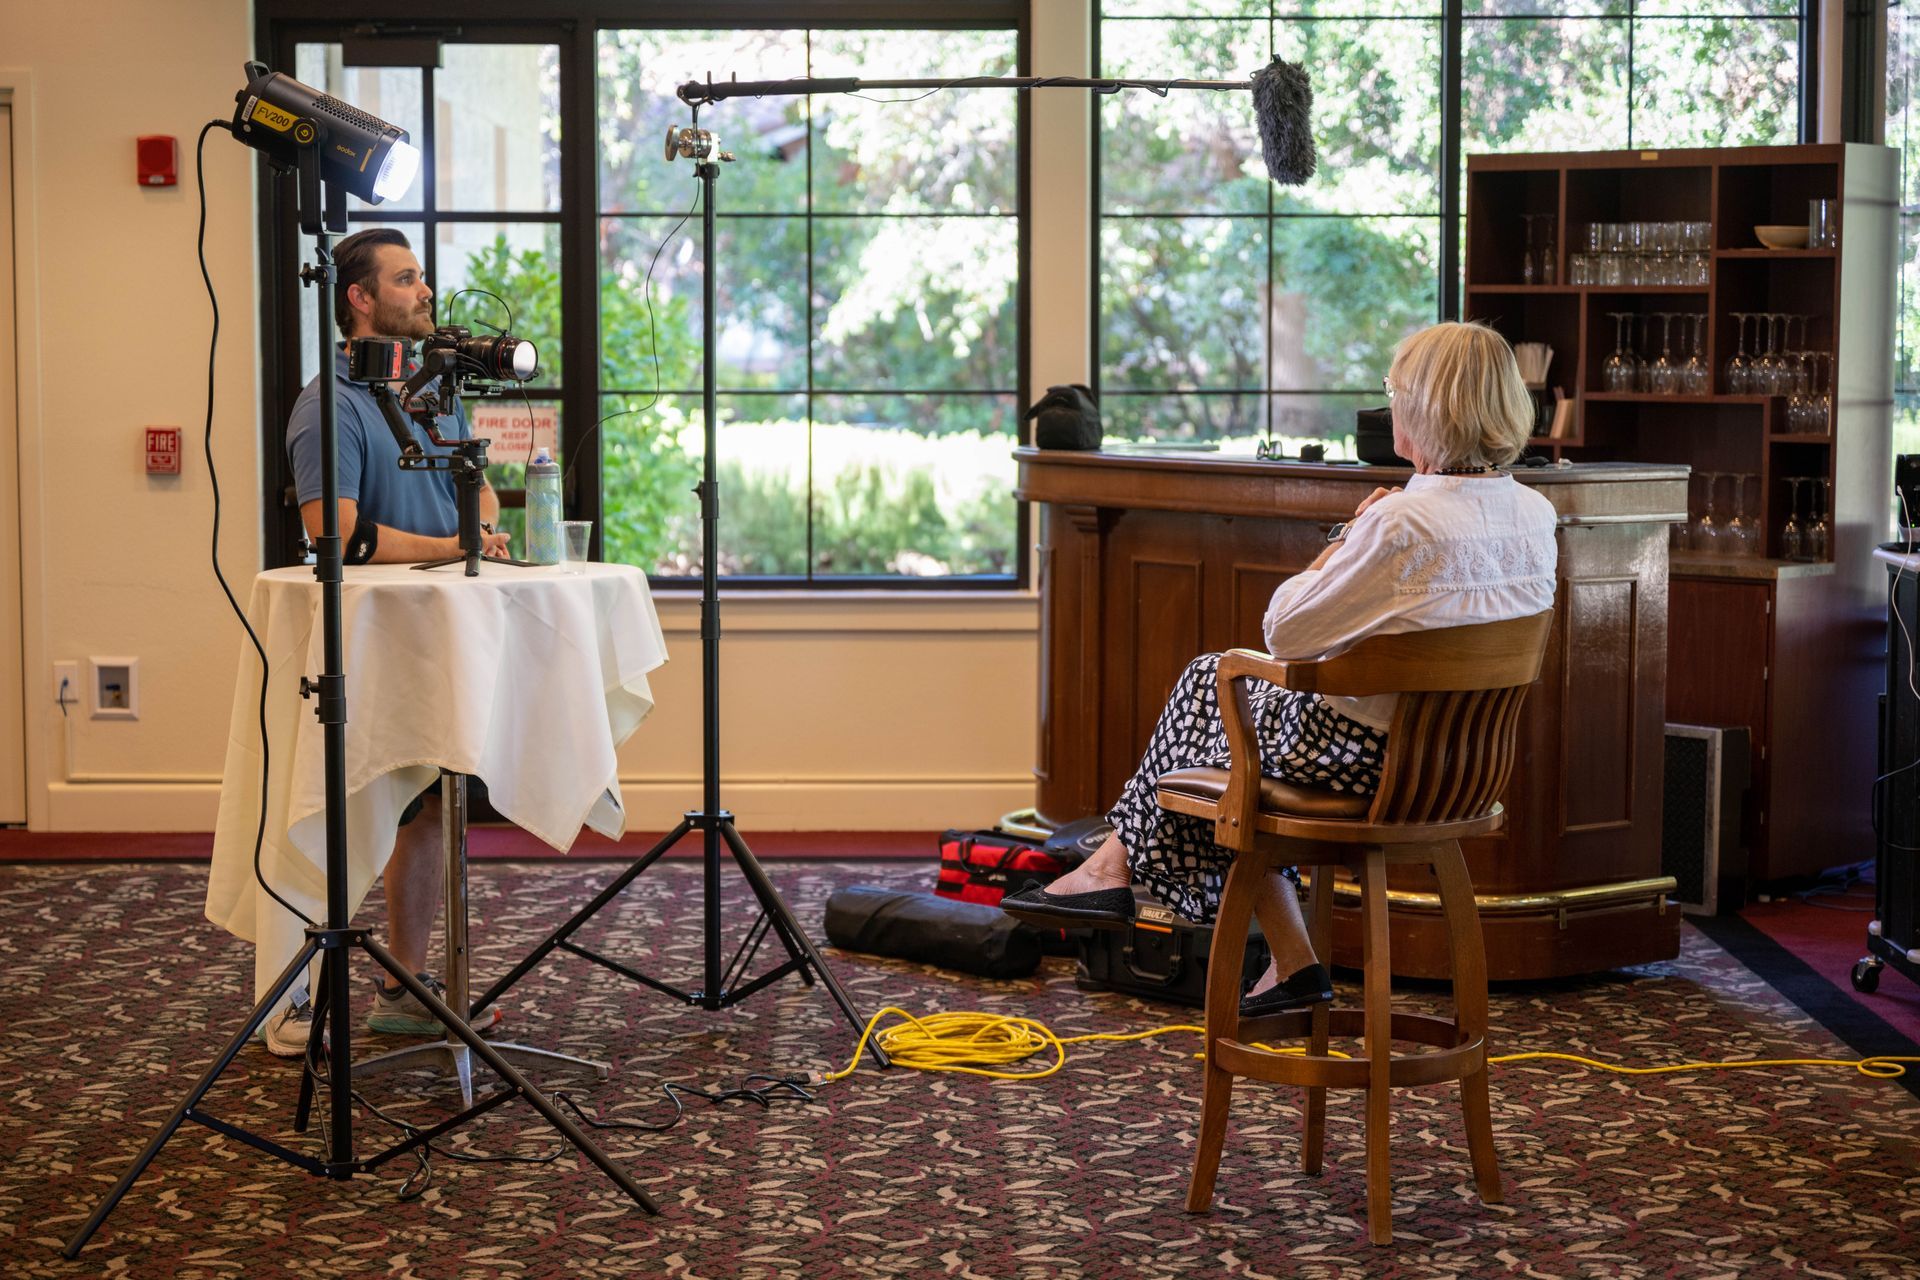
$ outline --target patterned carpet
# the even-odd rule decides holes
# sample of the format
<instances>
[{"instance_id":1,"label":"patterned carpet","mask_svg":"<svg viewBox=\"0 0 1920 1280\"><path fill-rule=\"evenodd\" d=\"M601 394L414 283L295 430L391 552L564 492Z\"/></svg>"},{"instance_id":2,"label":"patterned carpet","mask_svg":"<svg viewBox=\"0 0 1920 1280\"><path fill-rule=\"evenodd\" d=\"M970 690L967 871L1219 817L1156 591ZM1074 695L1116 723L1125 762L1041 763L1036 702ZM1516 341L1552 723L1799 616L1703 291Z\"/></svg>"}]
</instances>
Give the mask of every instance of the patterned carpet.
<instances>
[{"instance_id":1,"label":"patterned carpet","mask_svg":"<svg viewBox=\"0 0 1920 1280\"><path fill-rule=\"evenodd\" d=\"M1546 1277L1913 1276L1920 1267L1920 1104L1903 1089L1835 1070L1795 1069L1631 1080L1543 1062L1494 1068L1494 1117L1509 1203L1485 1209L1473 1195L1453 1089L1439 1086L1395 1095L1395 1243L1367 1247L1358 1096L1333 1095L1327 1173L1298 1173L1296 1099L1281 1091L1242 1085L1211 1216L1183 1212L1199 1080L1191 1037L1088 1047L1054 1078L1025 1084L867 1069L805 1101L690 1107L684 1124L664 1134L607 1133L606 1146L666 1207L658 1219L640 1215L573 1153L546 1167L433 1163L433 1184L418 1202L396 1200L407 1160L348 1183L324 1183L193 1124L180 1131L76 1263L57 1251L243 1016L249 951L202 920L205 867L148 863L0 866L0 1271L11 1277L415 1276L952 1277L968 1280L1061 1276ZM614 1078L587 1091L590 1104L615 1117L659 1118L658 1078L713 1084L762 1070L824 1070L843 1065L854 1038L826 996L789 980L722 1015L681 1009L575 957L556 956L511 994L501 1034L614 1061ZM1691 928L1678 962L1603 977L1499 991L1492 1008L1500 1050L1565 1049L1638 1063L1741 1056L1848 1056L1832 1037ZM998 984L831 952L861 1006L1018 1011L1067 1034L1187 1021L1186 1011L1075 991L1067 962L1051 960L1035 979ZM473 872L475 975L496 976L613 873L607 864L490 864ZM692 983L700 946L696 865L653 869L622 900L600 936L638 969ZM297 1070L250 1046L209 1100L212 1113L311 1151L290 1129ZM930 867L784 863L773 874L811 926L832 887L852 882L924 887ZM455 1149L540 1155L555 1139L517 1102L447 1140ZM425 1073L379 1078L367 1092L384 1109L416 1120L446 1114L449 1090ZM729 921L743 927L745 888L730 878ZM371 1120L358 1130L363 1154L385 1140Z\"/></svg>"}]
</instances>

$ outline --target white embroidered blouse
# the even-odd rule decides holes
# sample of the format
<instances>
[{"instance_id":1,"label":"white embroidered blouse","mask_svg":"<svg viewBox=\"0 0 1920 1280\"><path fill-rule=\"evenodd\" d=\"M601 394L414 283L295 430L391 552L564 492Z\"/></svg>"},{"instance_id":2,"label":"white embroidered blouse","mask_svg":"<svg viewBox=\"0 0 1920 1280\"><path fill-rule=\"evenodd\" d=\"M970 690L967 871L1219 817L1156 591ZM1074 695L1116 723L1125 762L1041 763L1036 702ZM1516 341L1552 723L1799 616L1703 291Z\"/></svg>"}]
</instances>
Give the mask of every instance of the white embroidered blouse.
<instances>
[{"instance_id":1,"label":"white embroidered blouse","mask_svg":"<svg viewBox=\"0 0 1920 1280\"><path fill-rule=\"evenodd\" d=\"M1262 628L1269 653L1286 658L1317 658L1339 653L1365 636L1506 620L1539 613L1554 604L1556 564L1555 513L1549 500L1511 478L1414 475L1401 491L1382 497L1352 522L1344 539L1319 567L1297 574L1274 591ZM1389 727L1397 696L1389 694L1370 697L1327 697L1326 703L1338 713L1382 731Z\"/></svg>"}]
</instances>

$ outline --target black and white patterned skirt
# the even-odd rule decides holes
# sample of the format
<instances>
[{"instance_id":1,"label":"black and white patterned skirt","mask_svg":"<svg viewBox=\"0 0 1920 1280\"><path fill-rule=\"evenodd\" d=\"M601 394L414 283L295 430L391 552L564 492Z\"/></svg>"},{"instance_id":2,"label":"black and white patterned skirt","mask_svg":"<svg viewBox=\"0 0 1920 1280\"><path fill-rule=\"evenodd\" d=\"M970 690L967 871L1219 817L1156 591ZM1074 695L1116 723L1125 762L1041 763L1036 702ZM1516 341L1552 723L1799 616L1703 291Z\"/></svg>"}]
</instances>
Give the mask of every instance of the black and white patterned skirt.
<instances>
[{"instance_id":1,"label":"black and white patterned skirt","mask_svg":"<svg viewBox=\"0 0 1920 1280\"><path fill-rule=\"evenodd\" d=\"M1160 809L1154 797L1160 776L1187 767L1227 767L1231 759L1217 700L1219 654L1207 654L1190 662L1167 702L1138 769L1107 816L1126 849L1135 882L1185 918L1209 923L1216 915L1233 851L1214 843L1212 822ZM1250 685L1250 702L1264 773L1301 786L1357 795L1372 794L1380 780L1387 734L1335 712L1322 698L1255 681ZM1282 872L1297 883L1293 867Z\"/></svg>"}]
</instances>

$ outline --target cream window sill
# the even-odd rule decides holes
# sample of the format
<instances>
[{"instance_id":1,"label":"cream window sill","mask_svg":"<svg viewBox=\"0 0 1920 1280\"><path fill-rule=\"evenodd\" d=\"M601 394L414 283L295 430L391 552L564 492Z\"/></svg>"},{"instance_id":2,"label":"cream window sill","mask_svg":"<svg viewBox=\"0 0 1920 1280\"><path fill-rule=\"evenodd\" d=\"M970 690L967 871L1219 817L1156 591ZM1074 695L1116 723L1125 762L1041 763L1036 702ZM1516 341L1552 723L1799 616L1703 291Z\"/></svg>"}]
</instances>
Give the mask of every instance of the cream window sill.
<instances>
[{"instance_id":1,"label":"cream window sill","mask_svg":"<svg viewBox=\"0 0 1920 1280\"><path fill-rule=\"evenodd\" d=\"M826 591L727 591L723 583L719 605L722 636L730 632L812 632L849 634L879 632L943 633L1038 633L1040 596L1034 591L900 591L878 590ZM700 617L700 592L677 589L655 591L653 599L664 630L669 633L698 633Z\"/></svg>"}]
</instances>

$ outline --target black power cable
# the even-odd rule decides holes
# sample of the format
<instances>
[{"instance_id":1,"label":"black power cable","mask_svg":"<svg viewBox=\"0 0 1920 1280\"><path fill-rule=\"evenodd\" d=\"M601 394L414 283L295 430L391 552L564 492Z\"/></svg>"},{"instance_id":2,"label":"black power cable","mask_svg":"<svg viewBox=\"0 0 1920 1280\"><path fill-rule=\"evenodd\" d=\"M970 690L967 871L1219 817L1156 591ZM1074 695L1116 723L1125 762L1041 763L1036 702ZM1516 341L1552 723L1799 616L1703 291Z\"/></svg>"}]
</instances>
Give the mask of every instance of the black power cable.
<instances>
[{"instance_id":1,"label":"black power cable","mask_svg":"<svg viewBox=\"0 0 1920 1280\"><path fill-rule=\"evenodd\" d=\"M219 558L221 496L212 444L216 359L220 327L220 311L205 255L207 204L204 176L204 141L213 128L231 129L230 121L215 119L203 125L196 142L196 184L200 206L196 246L199 267L212 311L212 330L210 338L203 447L213 499L212 530L210 555L214 576L259 658L261 673L257 714L261 760L261 784L252 859L254 879L270 898L310 928L316 922L279 895L265 879L261 865L268 798L270 748L267 724L269 665L263 645L223 573Z\"/></svg>"}]
</instances>

